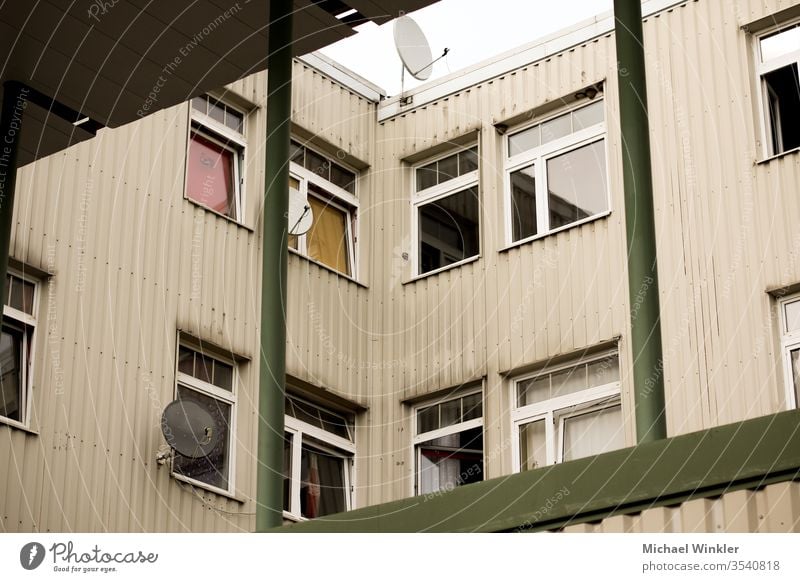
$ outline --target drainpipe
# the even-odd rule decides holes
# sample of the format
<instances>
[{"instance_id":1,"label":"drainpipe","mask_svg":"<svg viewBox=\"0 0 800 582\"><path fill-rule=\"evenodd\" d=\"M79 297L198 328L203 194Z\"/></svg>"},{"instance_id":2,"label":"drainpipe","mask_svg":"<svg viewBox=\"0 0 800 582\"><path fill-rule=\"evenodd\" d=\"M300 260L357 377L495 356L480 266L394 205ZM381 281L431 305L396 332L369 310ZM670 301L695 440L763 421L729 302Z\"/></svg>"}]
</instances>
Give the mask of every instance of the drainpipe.
<instances>
[{"instance_id":1,"label":"drainpipe","mask_svg":"<svg viewBox=\"0 0 800 582\"><path fill-rule=\"evenodd\" d=\"M13 214L18 152L23 115L27 102L28 89L16 81L6 81L3 86L2 110L0 112L0 297L5 298L7 293L6 279L13 221Z\"/></svg>"},{"instance_id":2,"label":"drainpipe","mask_svg":"<svg viewBox=\"0 0 800 582\"><path fill-rule=\"evenodd\" d=\"M261 532L282 525L284 412L286 344L286 327L289 165L292 56L292 0L270 0L270 16L267 69L268 81L266 142L266 191L263 214L262 258L261 348L259 396L256 531Z\"/></svg>"},{"instance_id":3,"label":"drainpipe","mask_svg":"<svg viewBox=\"0 0 800 582\"><path fill-rule=\"evenodd\" d=\"M624 187L631 327L637 439L640 443L666 438L666 424L661 333L651 161L642 24L641 0L614 0L615 32L618 65L619 104L622 142Z\"/></svg>"}]
</instances>

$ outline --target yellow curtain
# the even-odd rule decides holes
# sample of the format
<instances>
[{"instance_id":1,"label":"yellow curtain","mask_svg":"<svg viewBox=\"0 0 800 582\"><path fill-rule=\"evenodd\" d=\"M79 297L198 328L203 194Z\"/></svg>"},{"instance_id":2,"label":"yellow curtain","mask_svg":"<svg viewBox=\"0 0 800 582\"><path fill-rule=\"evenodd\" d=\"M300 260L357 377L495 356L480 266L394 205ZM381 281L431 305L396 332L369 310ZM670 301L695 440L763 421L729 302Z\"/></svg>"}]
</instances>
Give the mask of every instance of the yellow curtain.
<instances>
[{"instance_id":1,"label":"yellow curtain","mask_svg":"<svg viewBox=\"0 0 800 582\"><path fill-rule=\"evenodd\" d=\"M341 272L349 275L348 252L346 234L346 213L334 207L325 204L322 200L309 195L308 200L313 212L313 224L307 235L307 242L308 256Z\"/></svg>"}]
</instances>

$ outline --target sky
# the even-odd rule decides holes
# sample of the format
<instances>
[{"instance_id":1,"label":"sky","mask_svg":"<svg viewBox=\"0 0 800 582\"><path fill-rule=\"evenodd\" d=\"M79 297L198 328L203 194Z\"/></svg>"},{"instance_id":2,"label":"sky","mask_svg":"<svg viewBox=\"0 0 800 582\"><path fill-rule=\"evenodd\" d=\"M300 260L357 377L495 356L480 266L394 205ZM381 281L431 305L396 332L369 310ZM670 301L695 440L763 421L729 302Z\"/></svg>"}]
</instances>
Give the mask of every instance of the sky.
<instances>
[{"instance_id":1,"label":"sky","mask_svg":"<svg viewBox=\"0 0 800 582\"><path fill-rule=\"evenodd\" d=\"M430 45L433 58L438 58L446 47L449 55L434 64L430 81L555 32L612 9L613 0L489 0L441 0L432 5L410 14L424 32ZM325 48L321 52L385 90L390 95L399 94L401 87L401 63L394 46L392 21L379 27L371 23L357 28L358 34ZM409 89L421 84L406 74L404 88Z\"/></svg>"}]
</instances>

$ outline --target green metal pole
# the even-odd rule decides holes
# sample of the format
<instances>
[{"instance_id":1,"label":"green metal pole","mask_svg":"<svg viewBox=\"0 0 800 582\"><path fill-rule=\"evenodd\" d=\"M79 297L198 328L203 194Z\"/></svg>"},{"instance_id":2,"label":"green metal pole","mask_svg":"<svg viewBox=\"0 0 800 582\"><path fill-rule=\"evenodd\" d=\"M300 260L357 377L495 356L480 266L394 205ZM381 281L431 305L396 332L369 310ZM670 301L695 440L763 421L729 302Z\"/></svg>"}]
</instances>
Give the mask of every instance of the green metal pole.
<instances>
[{"instance_id":1,"label":"green metal pole","mask_svg":"<svg viewBox=\"0 0 800 582\"><path fill-rule=\"evenodd\" d=\"M283 459L286 335L286 289L288 242L288 208L292 54L292 0L271 0L267 66L268 84L266 140L266 192L263 214L263 226L261 336L262 361L260 367L256 531L261 532L282 525L283 485Z\"/></svg>"},{"instance_id":2,"label":"green metal pole","mask_svg":"<svg viewBox=\"0 0 800 582\"><path fill-rule=\"evenodd\" d=\"M2 110L0 112L0 297L6 298L6 275L7 271L13 220L14 197L17 168L18 148L24 110L26 106L28 89L18 82L14 81L6 81L3 86Z\"/></svg>"},{"instance_id":3,"label":"green metal pole","mask_svg":"<svg viewBox=\"0 0 800 582\"><path fill-rule=\"evenodd\" d=\"M630 305L636 425L638 443L666 438L666 424L658 280L650 146L642 24L641 0L614 0L622 146Z\"/></svg>"}]
</instances>

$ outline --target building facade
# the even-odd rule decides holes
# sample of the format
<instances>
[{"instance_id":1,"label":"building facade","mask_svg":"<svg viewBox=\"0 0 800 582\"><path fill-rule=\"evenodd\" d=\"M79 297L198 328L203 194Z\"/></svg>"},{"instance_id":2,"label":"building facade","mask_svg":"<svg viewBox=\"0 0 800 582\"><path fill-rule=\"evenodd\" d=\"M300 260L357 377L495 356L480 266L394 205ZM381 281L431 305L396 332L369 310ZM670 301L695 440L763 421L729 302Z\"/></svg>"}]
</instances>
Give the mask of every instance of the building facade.
<instances>
[{"instance_id":1,"label":"building facade","mask_svg":"<svg viewBox=\"0 0 800 582\"><path fill-rule=\"evenodd\" d=\"M310 231L290 238L284 516L289 522L440 491L635 445L629 318L638 308L628 295L617 75L612 18L599 18L393 98L317 54L294 62L291 187L314 214ZM123 127L22 168L18 182L11 282L3 326L4 391L0 457L8 470L0 480L3 531L250 531L254 530L260 302L260 210L263 199L266 74L259 74ZM798 408L800 241L793 227L800 212L800 96L800 3L795 0L647 1L644 24L663 335L663 374L669 437ZM201 455L172 454L161 431L161 412L174 399L190 402L213 422ZM798 527L799 505L793 502L787 528ZM797 500L793 484L769 486L781 492Z\"/></svg>"}]
</instances>

